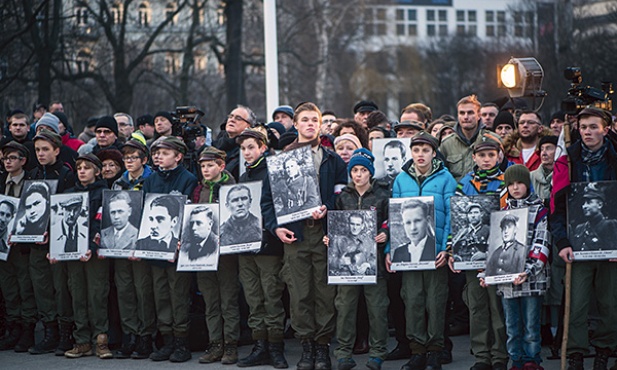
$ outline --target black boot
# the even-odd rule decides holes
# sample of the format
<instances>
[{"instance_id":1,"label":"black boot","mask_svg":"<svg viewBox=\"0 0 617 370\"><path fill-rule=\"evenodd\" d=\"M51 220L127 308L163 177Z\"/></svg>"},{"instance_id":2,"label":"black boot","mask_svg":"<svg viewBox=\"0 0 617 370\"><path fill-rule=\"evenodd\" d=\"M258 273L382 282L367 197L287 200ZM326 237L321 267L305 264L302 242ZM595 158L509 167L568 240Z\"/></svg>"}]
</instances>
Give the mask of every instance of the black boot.
<instances>
[{"instance_id":1,"label":"black boot","mask_svg":"<svg viewBox=\"0 0 617 370\"><path fill-rule=\"evenodd\" d=\"M134 351L131 355L131 359L144 359L149 358L152 352L152 336L150 335L137 336L137 343Z\"/></svg>"},{"instance_id":2,"label":"black boot","mask_svg":"<svg viewBox=\"0 0 617 370\"><path fill-rule=\"evenodd\" d=\"M268 346L270 357L270 361L272 366L277 369L285 369L289 367L286 359L284 355L284 342L280 342L276 343L269 343Z\"/></svg>"},{"instance_id":3,"label":"black boot","mask_svg":"<svg viewBox=\"0 0 617 370\"><path fill-rule=\"evenodd\" d=\"M55 351L55 356L64 356L64 353L72 349L74 344L75 344L73 336L73 332L74 324L72 323L59 323L59 342L57 347Z\"/></svg>"},{"instance_id":4,"label":"black boot","mask_svg":"<svg viewBox=\"0 0 617 370\"><path fill-rule=\"evenodd\" d=\"M118 359L125 359L129 358L135 349L136 345L136 336L132 334L123 333L122 338L122 343L121 348L117 349L114 353L114 357Z\"/></svg>"},{"instance_id":5,"label":"black boot","mask_svg":"<svg viewBox=\"0 0 617 370\"><path fill-rule=\"evenodd\" d=\"M34 345L35 341L34 337L35 323L24 323L22 326L22 330L21 335L19 339L14 348L14 351L18 353L23 353L28 351L28 349Z\"/></svg>"},{"instance_id":6,"label":"black boot","mask_svg":"<svg viewBox=\"0 0 617 370\"><path fill-rule=\"evenodd\" d=\"M19 340L21 336L22 332L22 327L19 322L14 322L8 321L6 327L7 325L7 334L0 342L0 350L9 350L13 349Z\"/></svg>"},{"instance_id":7,"label":"black boot","mask_svg":"<svg viewBox=\"0 0 617 370\"><path fill-rule=\"evenodd\" d=\"M568 355L567 359L568 365L567 370L583 370L584 368L584 357L582 353L573 353L569 355Z\"/></svg>"},{"instance_id":8,"label":"black boot","mask_svg":"<svg viewBox=\"0 0 617 370\"><path fill-rule=\"evenodd\" d=\"M297 370L313 370L314 368L315 355L314 350L315 352L314 343L309 339L302 339L301 342L302 347L302 351L301 358L297 364Z\"/></svg>"},{"instance_id":9,"label":"black boot","mask_svg":"<svg viewBox=\"0 0 617 370\"><path fill-rule=\"evenodd\" d=\"M154 352L150 354L150 359L154 361L165 361L169 359L175 348L174 337L170 335L164 335L163 337L164 343L163 347Z\"/></svg>"},{"instance_id":10,"label":"black boot","mask_svg":"<svg viewBox=\"0 0 617 370\"><path fill-rule=\"evenodd\" d=\"M608 361L611 354L611 350L607 348L605 349L596 348L595 355L595 357L593 365L593 369L596 370L606 370L608 367Z\"/></svg>"},{"instance_id":11,"label":"black boot","mask_svg":"<svg viewBox=\"0 0 617 370\"><path fill-rule=\"evenodd\" d=\"M315 344L315 364L314 366L315 370L331 370L332 367L331 362L329 348L329 344Z\"/></svg>"},{"instance_id":12,"label":"black boot","mask_svg":"<svg viewBox=\"0 0 617 370\"><path fill-rule=\"evenodd\" d=\"M188 349L187 342L188 337L174 337L174 346L175 348L172 354L170 355L169 360L172 362L179 363L189 361L192 357L191 351Z\"/></svg>"},{"instance_id":13,"label":"black boot","mask_svg":"<svg viewBox=\"0 0 617 370\"><path fill-rule=\"evenodd\" d=\"M57 322L53 322L44 325L44 337L42 341L30 348L29 348L28 352L35 355L49 353L54 352L58 346L59 337L58 324Z\"/></svg>"},{"instance_id":14,"label":"black boot","mask_svg":"<svg viewBox=\"0 0 617 370\"><path fill-rule=\"evenodd\" d=\"M270 364L270 357L268 351L268 342L265 340L257 340L250 354L246 357L238 360L237 365L239 367L250 367Z\"/></svg>"}]
</instances>

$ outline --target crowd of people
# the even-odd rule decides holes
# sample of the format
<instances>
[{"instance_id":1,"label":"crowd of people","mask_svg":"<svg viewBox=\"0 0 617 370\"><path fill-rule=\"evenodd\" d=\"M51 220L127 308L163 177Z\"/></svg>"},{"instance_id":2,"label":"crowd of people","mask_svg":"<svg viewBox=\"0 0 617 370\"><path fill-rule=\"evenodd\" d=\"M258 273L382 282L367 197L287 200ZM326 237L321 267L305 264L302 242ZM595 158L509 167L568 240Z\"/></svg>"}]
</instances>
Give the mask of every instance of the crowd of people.
<instances>
[{"instance_id":1,"label":"crowd of people","mask_svg":"<svg viewBox=\"0 0 617 370\"><path fill-rule=\"evenodd\" d=\"M175 116L165 111L135 119L125 112L90 120L77 139L59 101L48 107L37 105L32 117L18 109L9 113L0 147L2 154L1 194L21 198L27 212L13 231L7 224L16 211L13 204L0 202L0 230L8 258L0 263L0 280L6 321L0 341L0 350L77 357L124 358L185 362L192 358L189 338L191 300L203 298L209 345L198 362L288 368L284 346L288 310L292 330L303 350L296 366L298 370L331 370L330 343L336 337L336 369L349 370L357 366L352 354L368 353L367 369L380 370L387 360L409 359L401 370L435 370L452 361L450 336L468 334L475 363L470 370L542 370L541 345L546 344L556 355L562 335L564 265L572 264L572 299L567 350L568 370L583 369L583 359L594 347L594 369L607 369L610 356L617 350L617 264L613 261L575 261L568 233L568 198L570 182L617 181L617 146L614 117L600 108L588 107L576 114L554 113L548 121L538 113L509 101L502 105L480 102L474 95L463 97L456 105L456 117L446 114L436 118L429 106L417 102L404 108L398 121L390 120L373 101L362 100L353 107L354 118L344 119L309 102L276 108L269 124L259 123L251 108L239 105L230 112L217 137L203 124L188 144L174 127ZM125 242L140 231L128 223L135 200L121 194L110 200L111 227L101 229L102 190L140 190L145 194L183 194L192 204L229 203L231 198L219 199L221 185L262 181L261 210L261 248L257 252L220 255L217 271L177 272L177 258L165 261L142 258L105 258L98 249ZM450 198L456 195L497 195L502 210L525 208L528 214L526 244L515 240L517 217L505 216L499 225L504 242L497 250L503 255L525 248L524 268L512 283L488 285L484 271L454 269L453 240L487 243L488 231L481 223L483 208L472 203L466 209L469 224L462 235L451 235ZM57 180L56 194L88 193L88 252L78 261L59 261L50 257L48 230L42 242L18 243L10 241L11 232L39 226L27 213L38 205L25 200L24 182L28 180ZM376 210L377 283L368 285L328 285L328 210ZM273 196L266 157L309 145L317 179L307 180L290 162L282 165L305 197L312 193L321 205L307 219L279 225L275 213L280 201ZM172 234L174 206L156 198L148 207L160 229L122 249L172 250L177 257L181 236ZM231 219L220 228L220 241L209 237L214 217L208 207L196 207L190 217L191 235L202 244L196 250L211 255L214 243L248 232ZM400 205L401 227L409 241L401 245L390 244L389 198L407 198ZM393 271L392 263L423 260L425 244L435 245L433 270ZM117 304L122 335L113 352L109 341L111 301ZM242 321L248 322L254 344L249 356L237 358ZM596 244L605 242L602 231L589 225L582 233ZM391 140L376 153L372 152L375 139L407 138L410 145ZM603 194L589 192L589 203L601 209L607 200ZM397 347L387 350L388 327L394 327ZM572 139L565 153L559 144L564 128ZM382 158L383 177L375 178L375 154ZM34 329L39 320L45 329L41 341L35 342ZM433 196L434 212L414 197ZM239 188L236 198L251 198L249 188ZM493 256L494 269L505 268L502 258ZM434 214L434 229L426 233L429 214ZM248 305L248 318L241 317L242 304ZM485 251L471 250L469 255L484 255Z\"/></svg>"}]
</instances>

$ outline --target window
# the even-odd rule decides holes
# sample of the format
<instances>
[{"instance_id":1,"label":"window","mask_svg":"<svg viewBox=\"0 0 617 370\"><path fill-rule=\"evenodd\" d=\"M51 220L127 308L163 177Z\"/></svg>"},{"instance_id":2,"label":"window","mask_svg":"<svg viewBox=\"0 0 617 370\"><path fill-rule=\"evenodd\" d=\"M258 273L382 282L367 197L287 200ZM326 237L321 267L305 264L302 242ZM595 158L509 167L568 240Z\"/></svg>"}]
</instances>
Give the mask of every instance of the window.
<instances>
[{"instance_id":1,"label":"window","mask_svg":"<svg viewBox=\"0 0 617 370\"><path fill-rule=\"evenodd\" d=\"M366 36L381 36L386 35L387 29L387 25L386 8L368 8L365 12L365 21L364 25L365 31Z\"/></svg>"},{"instance_id":2,"label":"window","mask_svg":"<svg viewBox=\"0 0 617 370\"><path fill-rule=\"evenodd\" d=\"M88 25L88 12L86 7L78 6L79 7L75 7L75 20L77 25L80 26L84 26Z\"/></svg>"},{"instance_id":3,"label":"window","mask_svg":"<svg viewBox=\"0 0 617 370\"><path fill-rule=\"evenodd\" d=\"M172 53L167 53L165 57L165 67L164 69L165 73L172 75L177 73L178 70L179 72L180 67L180 63L179 59L176 54Z\"/></svg>"},{"instance_id":4,"label":"window","mask_svg":"<svg viewBox=\"0 0 617 370\"><path fill-rule=\"evenodd\" d=\"M120 24L122 21L122 17L121 6L117 3L116 3L112 5L111 10L111 20L112 24Z\"/></svg>"},{"instance_id":5,"label":"window","mask_svg":"<svg viewBox=\"0 0 617 370\"><path fill-rule=\"evenodd\" d=\"M448 16L446 10L441 10L427 9L426 13L427 29L427 36L438 36L443 37L448 35Z\"/></svg>"},{"instance_id":6,"label":"window","mask_svg":"<svg viewBox=\"0 0 617 370\"><path fill-rule=\"evenodd\" d=\"M207 58L204 54L199 53L194 56L194 67L195 71L202 71L206 70L207 62Z\"/></svg>"},{"instance_id":7,"label":"window","mask_svg":"<svg viewBox=\"0 0 617 370\"><path fill-rule=\"evenodd\" d=\"M457 35L464 36L464 35L473 36L477 36L477 12L474 10L457 10Z\"/></svg>"},{"instance_id":8,"label":"window","mask_svg":"<svg viewBox=\"0 0 617 370\"><path fill-rule=\"evenodd\" d=\"M486 27L486 37L506 37L505 11L486 11L485 15Z\"/></svg>"},{"instance_id":9,"label":"window","mask_svg":"<svg viewBox=\"0 0 617 370\"><path fill-rule=\"evenodd\" d=\"M87 49L81 49L77 54L76 58L76 62L77 72L80 73L84 73L88 72L91 68L92 58L91 52Z\"/></svg>"},{"instance_id":10,"label":"window","mask_svg":"<svg viewBox=\"0 0 617 370\"><path fill-rule=\"evenodd\" d=\"M534 14L530 11L518 11L513 13L514 27L514 33L515 37L524 37L529 38L533 37L534 31Z\"/></svg>"},{"instance_id":11,"label":"window","mask_svg":"<svg viewBox=\"0 0 617 370\"><path fill-rule=\"evenodd\" d=\"M399 36L417 36L417 13L416 9L397 9L395 18L396 26L396 34Z\"/></svg>"},{"instance_id":12,"label":"window","mask_svg":"<svg viewBox=\"0 0 617 370\"><path fill-rule=\"evenodd\" d=\"M143 2L139 5L138 10L138 21L139 25L146 27L148 27L150 23L151 19L151 11L148 3L144 2Z\"/></svg>"},{"instance_id":13,"label":"window","mask_svg":"<svg viewBox=\"0 0 617 370\"><path fill-rule=\"evenodd\" d=\"M177 20L177 15L175 14L176 10L176 6L172 3L168 3L165 9L165 18L167 19L171 19L170 22L171 25L175 25Z\"/></svg>"}]
</instances>

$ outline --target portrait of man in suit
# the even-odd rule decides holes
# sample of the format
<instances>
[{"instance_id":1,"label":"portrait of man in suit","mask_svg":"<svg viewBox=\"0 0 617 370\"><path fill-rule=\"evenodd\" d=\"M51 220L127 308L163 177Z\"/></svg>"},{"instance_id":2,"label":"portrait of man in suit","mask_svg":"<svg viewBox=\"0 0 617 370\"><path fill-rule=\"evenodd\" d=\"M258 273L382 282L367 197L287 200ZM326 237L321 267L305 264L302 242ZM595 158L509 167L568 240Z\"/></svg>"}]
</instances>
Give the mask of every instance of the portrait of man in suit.
<instances>
[{"instance_id":1,"label":"portrait of man in suit","mask_svg":"<svg viewBox=\"0 0 617 370\"><path fill-rule=\"evenodd\" d=\"M8 232L8 226L15 214L16 209L14 204L8 200L4 199L5 200L0 201L0 253L8 253L9 248L7 244Z\"/></svg>"},{"instance_id":2,"label":"portrait of man in suit","mask_svg":"<svg viewBox=\"0 0 617 370\"><path fill-rule=\"evenodd\" d=\"M82 225L85 220L82 216L82 223L78 222L82 214L83 197L80 195L76 195L59 202L58 205L62 210L63 214L62 221L61 221L53 226L60 232L54 232L53 234L56 241L52 240L52 244L56 246L63 245L63 249L64 253L72 253L78 251L78 241L81 239L86 239L88 234L87 226Z\"/></svg>"},{"instance_id":3,"label":"portrait of man in suit","mask_svg":"<svg viewBox=\"0 0 617 370\"><path fill-rule=\"evenodd\" d=\"M406 262L417 263L421 261L431 261L435 260L435 237L433 231L429 228L430 223L428 205L420 200L410 199L401 204L401 213L404 230L409 242L405 244L398 246L394 252L392 262Z\"/></svg>"},{"instance_id":4,"label":"portrait of man in suit","mask_svg":"<svg viewBox=\"0 0 617 370\"><path fill-rule=\"evenodd\" d=\"M262 233L261 220L249 211L252 203L252 198L250 190L247 186L240 184L231 188L227 194L225 204L230 213L230 217L222 224L220 229L221 235L221 245L226 246L260 241Z\"/></svg>"},{"instance_id":5,"label":"portrait of man in suit","mask_svg":"<svg viewBox=\"0 0 617 370\"><path fill-rule=\"evenodd\" d=\"M175 252L177 248L178 238L174 236L173 231L179 220L179 215L180 207L177 199L172 196L159 196L150 203L149 209L146 215L148 222L149 233L148 237L137 240L137 249L141 250L165 252Z\"/></svg>"},{"instance_id":6,"label":"portrait of man in suit","mask_svg":"<svg viewBox=\"0 0 617 370\"><path fill-rule=\"evenodd\" d=\"M199 205L192 210L189 216L188 229L183 232L183 241L182 252L186 254L189 261L194 261L203 258L208 258L213 256L217 253L218 245L218 236L215 229L213 211L208 207L204 205Z\"/></svg>"},{"instance_id":7,"label":"portrait of man in suit","mask_svg":"<svg viewBox=\"0 0 617 370\"><path fill-rule=\"evenodd\" d=\"M377 180L383 181L388 183L390 187L391 187L396 177L400 172L403 165L406 161L406 149L404 144L399 140L391 140L384 145L383 152L383 164L385 172L384 176Z\"/></svg>"},{"instance_id":8,"label":"portrait of man in suit","mask_svg":"<svg viewBox=\"0 0 617 370\"><path fill-rule=\"evenodd\" d=\"M486 268L486 276L504 275L522 273L524 269L526 254L526 246L521 243L517 240L517 224L519 219L516 215L507 214L501 219L500 226L502 239L502 243L490 256Z\"/></svg>"},{"instance_id":9,"label":"portrait of man in suit","mask_svg":"<svg viewBox=\"0 0 617 370\"><path fill-rule=\"evenodd\" d=\"M129 250L134 250L138 234L138 230L135 226L131 224L129 220L132 214L132 209L131 198L127 192L119 192L112 195L109 200L108 212L111 225L102 230L101 235L101 249Z\"/></svg>"}]
</instances>

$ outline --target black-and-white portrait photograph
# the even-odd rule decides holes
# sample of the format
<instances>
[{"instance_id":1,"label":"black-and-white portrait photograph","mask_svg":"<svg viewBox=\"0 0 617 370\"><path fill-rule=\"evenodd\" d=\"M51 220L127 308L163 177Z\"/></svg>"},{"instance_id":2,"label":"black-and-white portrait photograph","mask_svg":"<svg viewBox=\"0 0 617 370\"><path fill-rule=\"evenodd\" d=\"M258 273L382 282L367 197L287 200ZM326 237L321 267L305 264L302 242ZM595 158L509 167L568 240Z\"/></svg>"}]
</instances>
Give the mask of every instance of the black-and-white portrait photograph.
<instances>
[{"instance_id":1,"label":"black-and-white portrait photograph","mask_svg":"<svg viewBox=\"0 0 617 370\"><path fill-rule=\"evenodd\" d=\"M181 246L178 258L177 271L215 271L218 269L219 251L219 204L215 203L208 204L193 204L185 205L184 212L184 224L182 229Z\"/></svg>"},{"instance_id":2,"label":"black-and-white portrait photograph","mask_svg":"<svg viewBox=\"0 0 617 370\"><path fill-rule=\"evenodd\" d=\"M27 243L40 242L44 241L47 228L50 216L50 196L55 193L58 180L27 180L24 183L11 238L11 242L18 243Z\"/></svg>"},{"instance_id":3,"label":"black-and-white portrait photograph","mask_svg":"<svg viewBox=\"0 0 617 370\"><path fill-rule=\"evenodd\" d=\"M391 198L389 204L389 214L391 249L390 253L392 262L391 269L399 271L410 270L428 270L435 269L436 249L435 224L434 197Z\"/></svg>"},{"instance_id":4,"label":"black-and-white portrait photograph","mask_svg":"<svg viewBox=\"0 0 617 370\"><path fill-rule=\"evenodd\" d=\"M321 206L321 200L317 178L310 147L308 145L297 149L286 151L274 156L266 157L273 201L278 224L281 225L311 217L311 214Z\"/></svg>"},{"instance_id":5,"label":"black-and-white portrait photograph","mask_svg":"<svg viewBox=\"0 0 617 370\"><path fill-rule=\"evenodd\" d=\"M183 217L184 208L186 201L186 196L182 195L176 195L151 193L146 195L136 248L134 255L136 257L150 259L171 260L175 259L179 240Z\"/></svg>"},{"instance_id":6,"label":"black-and-white portrait photograph","mask_svg":"<svg viewBox=\"0 0 617 370\"><path fill-rule=\"evenodd\" d=\"M527 252L528 208L519 208L515 209L502 211L496 211L491 213L491 223L487 261L485 273L485 280L486 284L497 284L513 282L516 277L524 271Z\"/></svg>"},{"instance_id":7,"label":"black-and-white portrait photograph","mask_svg":"<svg viewBox=\"0 0 617 370\"><path fill-rule=\"evenodd\" d=\"M374 284L377 280L377 245L375 241L377 227L376 212L369 210L348 210L344 211L328 211L328 284Z\"/></svg>"},{"instance_id":8,"label":"black-and-white portrait photograph","mask_svg":"<svg viewBox=\"0 0 617 370\"><path fill-rule=\"evenodd\" d=\"M411 158L410 153L410 146L411 138L386 138L382 139L373 139L373 153L375 157L374 165L375 169L375 173L374 177L379 180L392 184L397 175L399 174L404 163Z\"/></svg>"},{"instance_id":9,"label":"black-and-white portrait photograph","mask_svg":"<svg viewBox=\"0 0 617 370\"><path fill-rule=\"evenodd\" d=\"M614 196L617 192L617 183L610 181L588 183L572 183L568 207L568 233L574 256L576 260L605 260L617 258L617 203Z\"/></svg>"},{"instance_id":10,"label":"black-and-white portrait photograph","mask_svg":"<svg viewBox=\"0 0 617 370\"><path fill-rule=\"evenodd\" d=\"M127 258L132 256L135 250L139 232L139 225L142 213L143 192L139 191L120 191L104 190L103 195L103 213L99 255L110 257Z\"/></svg>"},{"instance_id":11,"label":"black-and-white portrait photograph","mask_svg":"<svg viewBox=\"0 0 617 370\"><path fill-rule=\"evenodd\" d=\"M9 233L13 226L16 215L19 202L18 198L11 197L3 195L0 195L0 260L5 261L7 260L10 250L10 246L8 242Z\"/></svg>"},{"instance_id":12,"label":"black-and-white portrait photograph","mask_svg":"<svg viewBox=\"0 0 617 370\"><path fill-rule=\"evenodd\" d=\"M261 200L262 181L257 182L249 182L231 185L221 186L219 194L220 206L220 254L228 254L239 253L260 250L262 237L262 220L260 204Z\"/></svg>"},{"instance_id":13,"label":"black-and-white portrait photograph","mask_svg":"<svg viewBox=\"0 0 617 370\"><path fill-rule=\"evenodd\" d=\"M452 244L454 263L455 270L472 270L485 269L490 231L490 216L491 212L500 210L499 198L497 194L492 195L460 196L451 196L451 224Z\"/></svg>"},{"instance_id":14,"label":"black-and-white portrait photograph","mask_svg":"<svg viewBox=\"0 0 617 370\"><path fill-rule=\"evenodd\" d=\"M58 260L77 260L86 254L89 244L89 221L88 214L89 196L87 192L81 193L74 193L51 195L51 219L49 243L50 247L50 258Z\"/></svg>"}]
</instances>

